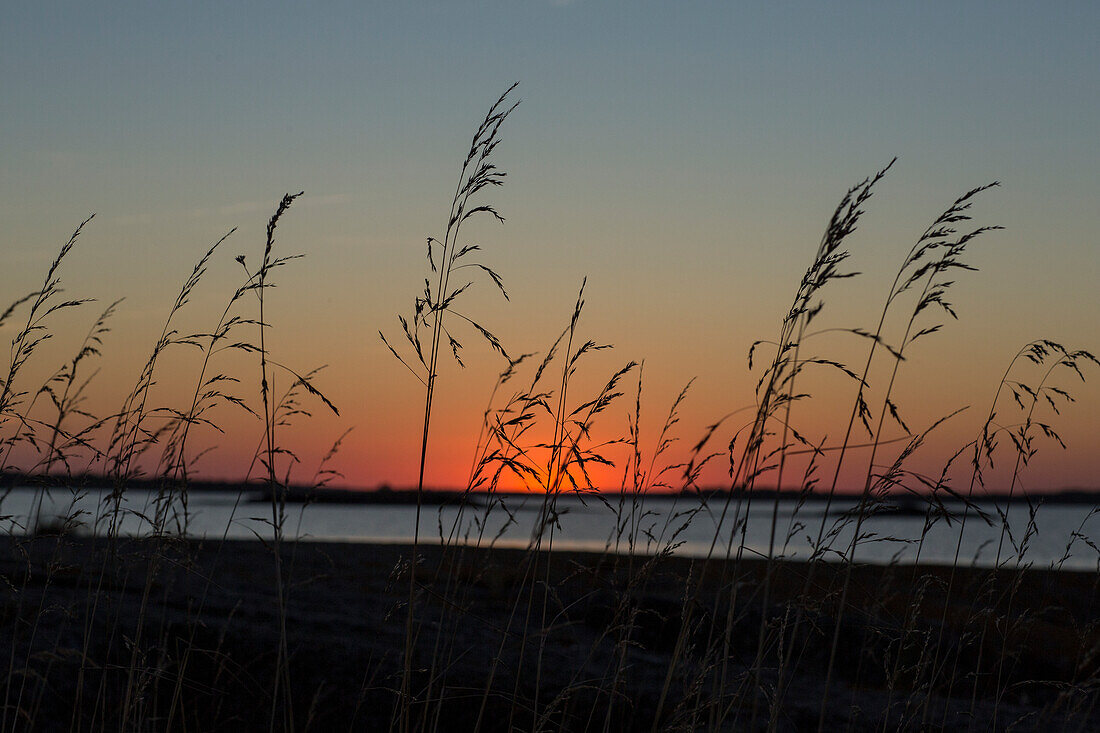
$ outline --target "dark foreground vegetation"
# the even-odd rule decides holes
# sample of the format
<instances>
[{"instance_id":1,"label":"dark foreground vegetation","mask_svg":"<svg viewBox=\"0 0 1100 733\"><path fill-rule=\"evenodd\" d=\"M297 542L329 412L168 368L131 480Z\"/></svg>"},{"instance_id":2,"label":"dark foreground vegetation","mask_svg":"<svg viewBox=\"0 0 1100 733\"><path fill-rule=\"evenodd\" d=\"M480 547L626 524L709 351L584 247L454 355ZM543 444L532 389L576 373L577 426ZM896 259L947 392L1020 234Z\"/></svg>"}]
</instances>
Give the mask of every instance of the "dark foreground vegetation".
<instances>
[{"instance_id":1,"label":"dark foreground vegetation","mask_svg":"<svg viewBox=\"0 0 1100 733\"><path fill-rule=\"evenodd\" d=\"M771 604L762 618L759 594L767 563L632 558L627 556L422 547L418 550L416 631L410 688L421 703L408 710L413 728L443 730L764 730L802 730L816 728L832 627L845 568L834 564L818 566L811 596L801 595L808 567L791 561L774 567ZM280 600L269 580L270 552L260 543L179 542L167 552L145 599L152 550L147 542L46 537L3 542L0 648L7 650L6 727L45 730L112 730L130 726L153 730L248 730L269 728L280 641ZM995 573L957 568L953 597L944 596L950 568L856 566L853 571L825 724L828 730L1096 730L1100 720L1095 684L1100 671L1100 622L1095 573L1039 571ZM399 724L410 547L289 543L282 547L289 589L285 598L288 692L279 701L297 730L386 730ZM798 610L807 616L794 646L800 656L781 703L773 710L779 670L767 666L753 673L758 629ZM728 655L713 654L715 625L733 631ZM525 579L533 575L548 582L532 595ZM994 601L976 613L973 599L986 594ZM1008 605L1011 587L1024 603Z\"/></svg>"},{"instance_id":2,"label":"dark foreground vegetation","mask_svg":"<svg viewBox=\"0 0 1100 733\"><path fill-rule=\"evenodd\" d=\"M478 286L506 289L467 234L468 221L504 221L485 196L505 179L494 161L501 127L512 111L511 88L493 105L471 139L444 230L428 240L425 286L383 342L422 384L419 485L388 500L416 502L411 547L301 544L287 521L287 501L343 499L326 488L341 439L309 477L287 436L316 409L338 413L313 372L285 363L270 348L272 286L292 259L276 242L277 226L301 194L283 196L256 247L234 259L241 280L207 322L195 326L189 304L229 233L206 250L184 281L130 391L102 415L89 408L94 378L120 301L106 306L60 366L40 358L59 321L87 311L89 300L62 295L61 274L87 220L77 228L40 279L0 313L0 331L11 346L7 372L0 372L0 476L33 477L38 493L27 515L9 516L5 504L16 480L0 487L0 518L10 530L0 542L0 730L303 730L480 731L1100 730L1100 574L1061 571L1070 556L1100 557L1100 545L1084 531L1098 507L1086 504L1061 560L1035 570L1028 550L1039 529L1025 477L1037 451L1064 444L1057 421L1079 379L1100 362L1089 352L1043 338L1021 344L991 387L975 433L932 472L915 470L912 457L950 416L912 418L893 389L907 356L957 317L949 295L969 265L969 246L996 227L971 225L971 206L994 184L979 186L950 201L900 257L896 272L884 280L882 307L854 326L830 322L825 297L850 278L848 246L874 189L892 163L842 196L772 338L752 345L747 366L757 384L748 405L704 427L679 424L686 386L651 430L639 363L593 378L584 370L607 344L583 335L584 284L560 335L538 354L512 352L465 307ZM449 524L429 507L445 500L425 489L438 374L450 358L461 364L470 338L500 355L502 367L472 446L472 468ZM264 523L254 543L198 542L190 537L190 494L205 453L223 443L257 447L241 473L263 503L243 501ZM584 495L614 522L607 553L583 556L555 551L556 532L568 518L557 500L565 494ZM910 566L868 567L860 552L877 539L869 519L890 510L924 518ZM487 529L501 516L517 521L500 498L518 483L542 499L526 550L504 550ZM972 569L961 552L968 528L978 521L997 529L991 569ZM706 561L678 558L683 532L704 511L717 528ZM826 432L810 433L801 408L818 387L843 400ZM952 528L954 563L941 569L920 564L930 528L942 522ZM686 509L656 520L640 499L651 491L693 496ZM753 505L771 510L767 551L748 546L746 529ZM109 489L93 513L78 509L89 475ZM43 500L49 490L71 497L68 511L47 517ZM613 495L597 492L594 471L618 476ZM804 564L783 559L794 539L809 548ZM256 429L225 431L218 423L231 412ZM779 507L794 491L799 512L780 523ZM148 504L128 509L127 491L148 490ZM855 509L832 504L847 487L857 492ZM1023 501L1028 517L1009 523L1008 503ZM127 537L126 520L137 514L144 537ZM625 405L626 425L610 422L610 407ZM705 491L715 474L726 479L720 492ZM933 387L952 367L937 363Z\"/></svg>"}]
</instances>

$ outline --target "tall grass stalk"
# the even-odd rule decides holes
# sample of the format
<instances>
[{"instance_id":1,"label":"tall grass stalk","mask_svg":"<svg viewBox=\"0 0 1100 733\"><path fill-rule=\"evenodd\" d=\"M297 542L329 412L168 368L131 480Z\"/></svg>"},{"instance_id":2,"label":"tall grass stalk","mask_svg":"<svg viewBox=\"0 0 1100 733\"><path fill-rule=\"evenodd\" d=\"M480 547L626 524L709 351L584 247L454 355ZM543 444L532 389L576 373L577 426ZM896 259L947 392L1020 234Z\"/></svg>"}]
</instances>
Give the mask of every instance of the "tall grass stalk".
<instances>
[{"instance_id":1,"label":"tall grass stalk","mask_svg":"<svg viewBox=\"0 0 1100 733\"><path fill-rule=\"evenodd\" d=\"M944 595L949 601L955 589L956 571L960 563L963 539L972 510L972 504L976 490L985 484L984 472L986 467L992 467L1000 431L996 422L1002 396L1006 390L1014 395L1014 399L1021 400L1016 386L1024 383L1011 379L1021 360L1036 364L1042 364L1052 352L1064 354L1065 350L1061 345L1049 340L1042 339L1028 343L1014 355L996 386L989 410L981 426L978 438L974 441L969 481L965 494L967 501L964 505ZM932 652L932 658L929 668L933 677L939 673L944 634L949 604L945 603ZM929 682L922 708L921 726L926 726L930 712L933 684ZM957 675L958 655L954 656L950 673L946 675L946 693L950 697ZM945 725L948 711L946 707L941 725Z\"/></svg>"},{"instance_id":2,"label":"tall grass stalk","mask_svg":"<svg viewBox=\"0 0 1100 733\"><path fill-rule=\"evenodd\" d=\"M893 366L882 400L882 406L875 427L865 480L856 514L855 529L845 557L846 568L836 618L818 724L819 730L824 728L827 703L842 621L845 613L855 555L875 484L875 460L888 413L903 430L909 431L890 398L905 351L914 341L942 329L941 322L917 329L917 319L926 309L939 307L953 318L958 318L946 296L954 281L946 279L956 270L974 270L962 258L969 243L983 234L1000 227L979 227L956 237L954 225L971 220L968 211L977 195L999 184L995 182L971 190L955 200L920 237L907 256L892 285L880 318L879 334L892 303L908 291L920 285L921 291L910 314L899 346L891 351Z\"/></svg>"},{"instance_id":3,"label":"tall grass stalk","mask_svg":"<svg viewBox=\"0 0 1100 733\"><path fill-rule=\"evenodd\" d=\"M262 461L267 470L267 485L270 492L273 539L272 545L274 558L279 630L275 678L273 682L270 725L271 730L275 730L280 716L280 688L283 692L280 729L294 731L294 718L290 679L286 624L286 593L282 561L282 545L285 510L285 496L276 473L276 426L275 403L271 396L274 389L273 376L269 370L266 337L268 323L265 317L265 291L270 285L268 281L271 270L280 264L281 260L272 256L275 230L280 219L289 207L302 193L285 195L267 225L264 253L256 277L259 319L259 348L265 448Z\"/></svg>"},{"instance_id":4,"label":"tall grass stalk","mask_svg":"<svg viewBox=\"0 0 1100 733\"><path fill-rule=\"evenodd\" d=\"M849 255L841 246L855 229L874 185L885 175L886 169L849 190L835 210L813 260L803 276L791 307L783 320L771 362L757 383L757 408L739 457L735 458L736 437L730 444L731 484L719 518L719 525L724 527L734 496L736 500L724 557L728 563L732 558L730 594L723 629L716 628L712 622L708 646L717 643L715 650L721 669L718 679L717 706L711 708L710 725L721 725L731 707L739 702L736 698L727 704L724 699L730 646L740 585L738 578L747 536L747 521L757 477L777 466L770 463L778 454L780 463L785 460L787 434L791 429L788 411L779 448L764 450L775 416L800 397L793 391L796 378L806 365L815 364L844 369L843 365L821 358L800 361L798 352L805 327L822 309L815 299L820 290L830 282L853 276L839 269ZM679 641L664 684L658 708L659 718L669 691L673 672L687 639ZM708 559L714 555L720 537L717 531L707 554ZM773 550L777 515L774 511L770 535ZM756 342L749 351L750 369L756 348L764 342ZM770 588L770 552L764 588ZM754 664L752 679L759 682L759 664ZM762 653L762 629L758 641L758 658ZM741 538L734 553L734 543L739 532ZM653 729L656 733L658 723L655 719Z\"/></svg>"},{"instance_id":5,"label":"tall grass stalk","mask_svg":"<svg viewBox=\"0 0 1100 733\"><path fill-rule=\"evenodd\" d=\"M1036 418L1036 408L1048 406L1055 416L1059 414L1058 402L1073 402L1073 396L1066 390L1050 383L1051 378L1057 371L1071 371L1084 382L1085 377L1081 367L1086 363L1100 366L1100 362L1087 350L1068 351L1048 341L1049 364L1035 387L1030 387L1021 381L1009 385L1017 404L1027 406L1023 422L1016 430L1004 430L1011 441L1015 456L1003 511L997 507L1001 522L993 568L994 574L1000 569L1005 540L1009 533L1008 513L1024 468L1037 452L1036 432L1065 449L1065 444L1059 434L1051 425ZM996 681L994 687L995 701L992 724L996 726L1002 695L1002 679L1004 662L1008 654L1007 644L1009 635L1007 627L1002 634L1001 652L997 659ZM989 625L984 624L979 638L977 667L971 697L971 720L973 720L979 687L979 678ZM1006 605L1005 615L1006 623L1010 623L1017 584L1013 584ZM1020 574L1024 548L1019 548L1016 556L1015 571ZM1031 501L1028 497L1028 507L1032 509ZM1033 351L1031 356L1042 358Z\"/></svg>"},{"instance_id":6,"label":"tall grass stalk","mask_svg":"<svg viewBox=\"0 0 1100 733\"><path fill-rule=\"evenodd\" d=\"M483 189L502 185L506 174L493 163L491 156L499 142L500 127L519 102L506 105L506 99L518 84L512 84L491 107L475 133L461 169L442 241L430 236L427 241L427 259L437 282L434 289L429 279L425 279L424 296L415 300L412 328L404 317L400 317L403 330L423 372L423 377L380 335L393 354L422 380L425 391L412 556L409 567L409 592L405 649L405 669L402 679L400 728L403 733L409 731L413 691L411 687L417 557L430 424L442 341L445 337L455 359L461 364L461 344L446 327L445 316L451 314L468 323L507 359L507 354L496 337L481 325L454 309L454 303L472 284L453 285L451 276L469 268L480 270L487 275L507 298L500 278L495 271L467 256L481 248L475 244L459 245L463 224L474 216L489 215L503 223L504 219L491 204L472 204ZM429 351L425 357L420 337L421 328L430 331Z\"/></svg>"}]
</instances>

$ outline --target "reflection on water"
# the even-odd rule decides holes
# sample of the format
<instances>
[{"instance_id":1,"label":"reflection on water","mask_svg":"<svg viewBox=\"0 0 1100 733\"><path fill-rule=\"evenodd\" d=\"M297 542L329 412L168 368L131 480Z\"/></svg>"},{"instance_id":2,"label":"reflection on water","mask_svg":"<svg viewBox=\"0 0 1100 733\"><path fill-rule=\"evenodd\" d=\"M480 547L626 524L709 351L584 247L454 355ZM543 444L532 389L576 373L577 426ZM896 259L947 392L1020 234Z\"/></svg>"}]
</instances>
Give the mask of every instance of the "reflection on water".
<instances>
[{"instance_id":1,"label":"reflection on water","mask_svg":"<svg viewBox=\"0 0 1100 733\"><path fill-rule=\"evenodd\" d=\"M950 506L952 517L937 520L919 541L926 522L922 513L884 513L864 520L856 559L880 564L893 561L952 564L957 554L961 564L993 565L1001 545L1000 560L1014 565L1022 549L1024 563L1087 570L1097 569L1100 556L1088 541L1100 546L1100 516L1091 505L1055 504L1039 506L1032 523L1026 504L1013 504L1007 511L1007 532L993 503L979 505L991 523L968 511L960 544L962 505ZM677 554L723 556L731 546L734 553L742 545L742 528L747 527L743 551L748 556L766 556L771 539L772 499L757 499L732 537L736 503L712 498L707 506L692 498L650 497L636 504L614 497L606 503L594 497L561 496L555 521L542 542L559 549L652 553L672 546ZM422 512L420 535L424 542L456 541L526 547L541 519L542 498L533 496L506 496L498 503L460 508L456 506L426 507ZM412 541L416 507L405 505L286 504L284 536L310 540L400 543ZM76 492L54 488L46 494L33 489L15 489L0 503L0 532L23 534L28 526L59 526L59 517L74 517L79 531L105 533L113 518L112 504L104 490ZM232 492L203 491L189 495L185 524L177 501L170 509L172 530L185 526L189 536L237 539L269 538L273 535L271 504ZM851 500L836 500L825 517L823 502L810 502L802 506L785 500L780 503L774 543L776 557L807 558L816 544L829 548L824 556L834 560L848 551L855 527L844 515L856 506ZM130 535L149 534L157 508L155 492L131 490L125 494L117 520L120 533Z\"/></svg>"}]
</instances>

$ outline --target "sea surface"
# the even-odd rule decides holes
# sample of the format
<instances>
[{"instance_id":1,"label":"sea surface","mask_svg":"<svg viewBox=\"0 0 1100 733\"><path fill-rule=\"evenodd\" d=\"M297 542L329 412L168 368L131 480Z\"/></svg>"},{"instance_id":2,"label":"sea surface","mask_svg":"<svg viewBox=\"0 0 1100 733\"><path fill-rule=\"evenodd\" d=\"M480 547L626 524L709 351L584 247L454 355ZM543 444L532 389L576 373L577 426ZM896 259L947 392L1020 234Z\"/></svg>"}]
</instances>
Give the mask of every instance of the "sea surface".
<instances>
[{"instance_id":1,"label":"sea surface","mask_svg":"<svg viewBox=\"0 0 1100 733\"><path fill-rule=\"evenodd\" d=\"M798 502L759 496L747 507L723 496L703 502L696 498L651 496L640 499L559 496L553 521L546 521L542 496L504 496L499 503L468 506L423 506L418 534L421 542L461 542L512 547L528 547L539 525L546 526L541 542L542 548L650 553L670 549L677 554L700 557L736 554L806 559L814 546L823 547L826 560L848 556L857 524L853 517L856 500L836 498L826 512L825 501ZM857 561L883 564L893 562L990 566L997 564L1100 571L1100 507L1088 504L1041 503L1032 512L1026 503L978 503L981 514L960 504L947 504L948 513L927 527L924 511L883 511L862 520L854 554ZM16 488L0 500L0 533L24 534L37 526L45 531L56 529L67 516L75 519L73 532L105 534L113 521L122 535L151 534L158 507L156 492L137 490L126 492L116 513L107 491ZM287 503L281 519L284 537L308 541L405 543L413 541L417 507L403 504ZM206 491L189 494L185 514L177 497L168 508L167 530L197 538L266 539L274 536L272 504L249 493Z\"/></svg>"}]
</instances>

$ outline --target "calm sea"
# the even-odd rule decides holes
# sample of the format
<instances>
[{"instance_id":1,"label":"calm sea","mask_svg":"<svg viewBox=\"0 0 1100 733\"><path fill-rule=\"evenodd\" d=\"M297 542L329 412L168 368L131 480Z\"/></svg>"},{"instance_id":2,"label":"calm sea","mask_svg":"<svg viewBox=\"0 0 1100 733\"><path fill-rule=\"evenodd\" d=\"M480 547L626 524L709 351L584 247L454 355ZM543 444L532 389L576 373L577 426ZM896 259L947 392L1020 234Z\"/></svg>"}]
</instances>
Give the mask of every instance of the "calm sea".
<instances>
[{"instance_id":1,"label":"calm sea","mask_svg":"<svg viewBox=\"0 0 1100 733\"><path fill-rule=\"evenodd\" d=\"M952 564L957 551L960 564L992 566L1000 556L1001 563L1100 571L1100 511L1090 504L1041 504L1032 516L1025 504L980 504L990 523L970 511L963 526L963 505L947 505L953 517L939 519L923 534L925 519L922 513L882 513L863 520L855 558L868 562ZM616 497L607 504L590 497L562 496L557 503L557 521L553 523L552 547L565 550L631 550L644 554L675 544L675 553L693 556L724 555L730 543L736 502L731 502L723 519L724 498L705 503L689 498L648 497L635 506ZM415 506L362 504L286 504L283 535L303 540L402 543L414 538ZM456 541L526 547L541 519L541 497L505 497L501 506L427 506L422 509L420 528L421 541ZM77 515L80 533L105 533L109 520L105 491L52 489L45 495L39 490L16 488L0 504L0 532L23 534L28 526L57 524L57 517ZM825 503L780 501L773 555L789 558L806 558L822 533L833 559L848 551L856 526L842 514L856 505L852 500L835 500L821 529ZM201 492L189 496L187 534L196 537L243 539L270 538L273 534L271 504L232 492ZM766 556L770 546L773 499L756 498L747 514L744 552L749 556ZM120 531L129 535L148 534L156 495L148 491L129 491L122 504ZM735 552L743 540L739 527L731 543Z\"/></svg>"}]
</instances>

